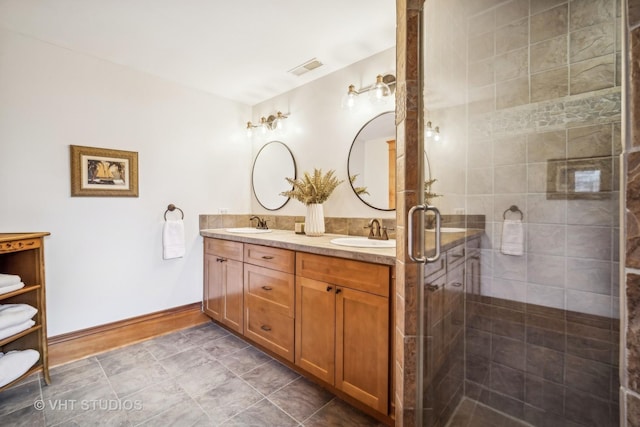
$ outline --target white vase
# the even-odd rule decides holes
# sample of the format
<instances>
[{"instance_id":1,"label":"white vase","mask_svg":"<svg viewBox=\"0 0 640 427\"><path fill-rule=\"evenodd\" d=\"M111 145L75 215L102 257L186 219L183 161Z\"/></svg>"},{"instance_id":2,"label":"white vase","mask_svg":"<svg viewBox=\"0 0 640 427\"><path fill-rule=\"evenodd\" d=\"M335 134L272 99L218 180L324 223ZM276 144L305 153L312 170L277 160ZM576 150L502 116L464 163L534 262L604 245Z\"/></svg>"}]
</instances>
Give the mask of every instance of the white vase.
<instances>
[{"instance_id":1,"label":"white vase","mask_svg":"<svg viewBox=\"0 0 640 427\"><path fill-rule=\"evenodd\" d=\"M325 231L323 208L323 204L307 204L307 210L305 218L305 234L308 236L322 236Z\"/></svg>"}]
</instances>

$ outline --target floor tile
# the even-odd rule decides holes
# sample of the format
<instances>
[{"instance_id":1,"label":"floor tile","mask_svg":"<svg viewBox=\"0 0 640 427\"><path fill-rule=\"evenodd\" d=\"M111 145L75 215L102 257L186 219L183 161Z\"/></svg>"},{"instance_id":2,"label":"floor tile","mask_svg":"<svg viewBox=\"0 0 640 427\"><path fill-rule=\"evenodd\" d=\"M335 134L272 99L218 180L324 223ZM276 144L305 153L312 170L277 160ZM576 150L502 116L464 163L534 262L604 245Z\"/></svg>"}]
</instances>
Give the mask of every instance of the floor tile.
<instances>
[{"instance_id":1,"label":"floor tile","mask_svg":"<svg viewBox=\"0 0 640 427\"><path fill-rule=\"evenodd\" d=\"M280 408L300 422L304 421L334 398L332 394L306 379L301 377L278 391L270 395L268 399Z\"/></svg>"},{"instance_id":2,"label":"floor tile","mask_svg":"<svg viewBox=\"0 0 640 427\"><path fill-rule=\"evenodd\" d=\"M142 343L116 350L96 356L99 362L107 376L111 376L141 365L153 364L157 360L144 347Z\"/></svg>"},{"instance_id":3,"label":"floor tile","mask_svg":"<svg viewBox=\"0 0 640 427\"><path fill-rule=\"evenodd\" d=\"M197 346L197 344L193 343L190 339L180 332L175 332L170 334L152 339L143 343L143 347L152 354L152 356L158 360L166 358L174 355L190 348Z\"/></svg>"},{"instance_id":4,"label":"floor tile","mask_svg":"<svg viewBox=\"0 0 640 427\"><path fill-rule=\"evenodd\" d=\"M127 416L126 410L92 410L90 411L86 411L73 418L56 425L54 427L130 427L132 425Z\"/></svg>"},{"instance_id":5,"label":"floor tile","mask_svg":"<svg viewBox=\"0 0 640 427\"><path fill-rule=\"evenodd\" d=\"M229 332L215 323L206 323L208 324L201 325L181 331L181 333L188 341L197 346L203 346L210 342L231 334Z\"/></svg>"},{"instance_id":6,"label":"floor tile","mask_svg":"<svg viewBox=\"0 0 640 427\"><path fill-rule=\"evenodd\" d=\"M221 363L236 374L241 375L272 360L272 358L261 351L253 347L248 347L225 356L225 357L219 359L220 363Z\"/></svg>"},{"instance_id":7,"label":"floor tile","mask_svg":"<svg viewBox=\"0 0 640 427\"><path fill-rule=\"evenodd\" d=\"M384 424L380 423L376 420L350 406L340 399L335 398L306 421L302 424L306 427L324 427L328 426L341 427L361 427L376 426L384 427Z\"/></svg>"},{"instance_id":8,"label":"floor tile","mask_svg":"<svg viewBox=\"0 0 640 427\"><path fill-rule=\"evenodd\" d=\"M30 381L23 384L19 384L4 391L0 395L0 416L7 414L26 407L32 407L35 401L41 399L41 391L39 381Z\"/></svg>"},{"instance_id":9,"label":"floor tile","mask_svg":"<svg viewBox=\"0 0 640 427\"><path fill-rule=\"evenodd\" d=\"M155 427L159 426L168 427L188 427L195 426L199 427L216 426L195 401L190 399L181 402L169 408L165 411L149 419L138 425L138 427Z\"/></svg>"},{"instance_id":10,"label":"floor tile","mask_svg":"<svg viewBox=\"0 0 640 427\"><path fill-rule=\"evenodd\" d=\"M0 425L15 427L45 427L45 420L43 411L38 411L33 408L33 406L28 406L0 417Z\"/></svg>"},{"instance_id":11,"label":"floor tile","mask_svg":"<svg viewBox=\"0 0 640 427\"><path fill-rule=\"evenodd\" d=\"M211 361L201 365L192 367L185 370L175 377L175 381L192 397L195 397L205 393L209 390L215 388L237 376L217 361Z\"/></svg>"},{"instance_id":12,"label":"floor tile","mask_svg":"<svg viewBox=\"0 0 640 427\"><path fill-rule=\"evenodd\" d=\"M117 398L106 378L95 383L86 385L68 392L57 394L50 398L44 400L44 413L47 426L52 426L76 417L85 412L92 412L95 402L117 401Z\"/></svg>"},{"instance_id":13,"label":"floor tile","mask_svg":"<svg viewBox=\"0 0 640 427\"><path fill-rule=\"evenodd\" d=\"M282 427L297 426L299 423L266 399L264 399L222 424L224 426L233 426L244 427L248 426L255 427L271 427L275 426Z\"/></svg>"},{"instance_id":14,"label":"floor tile","mask_svg":"<svg viewBox=\"0 0 640 427\"><path fill-rule=\"evenodd\" d=\"M172 380L168 380L143 389L131 395L127 396L126 400L132 403L128 412L128 417L132 424L136 425L160 414L169 408L179 404L189 401L190 397L181 387Z\"/></svg>"},{"instance_id":15,"label":"floor tile","mask_svg":"<svg viewBox=\"0 0 640 427\"><path fill-rule=\"evenodd\" d=\"M242 375L242 378L261 393L266 396L274 392L284 386L290 383L300 377L297 373L275 360L272 360Z\"/></svg>"},{"instance_id":16,"label":"floor tile","mask_svg":"<svg viewBox=\"0 0 640 427\"><path fill-rule=\"evenodd\" d=\"M235 377L215 388L214 388L195 398L196 402L202 407L209 416L211 420L217 423L221 423L226 420L241 412L246 408L261 400L263 396L245 382L237 377Z\"/></svg>"},{"instance_id":17,"label":"floor tile","mask_svg":"<svg viewBox=\"0 0 640 427\"><path fill-rule=\"evenodd\" d=\"M185 370L194 367L200 366L215 360L212 356L200 347L194 347L196 348L189 349L159 361L162 366L170 375L174 376L179 374Z\"/></svg>"},{"instance_id":18,"label":"floor tile","mask_svg":"<svg viewBox=\"0 0 640 427\"><path fill-rule=\"evenodd\" d=\"M95 356L90 358L84 359L51 369L50 371L51 385L42 385L42 390L43 398L49 399L58 394L66 393L85 386L96 383L106 378L104 371Z\"/></svg>"},{"instance_id":19,"label":"floor tile","mask_svg":"<svg viewBox=\"0 0 640 427\"><path fill-rule=\"evenodd\" d=\"M214 340L208 341L200 346L213 357L218 359L244 348L248 348L248 344L243 340L232 335L228 335Z\"/></svg>"},{"instance_id":20,"label":"floor tile","mask_svg":"<svg viewBox=\"0 0 640 427\"><path fill-rule=\"evenodd\" d=\"M167 380L171 377L159 362L149 365L143 365L137 368L130 369L109 377L109 381L118 397L123 398L144 388L163 381Z\"/></svg>"}]
</instances>

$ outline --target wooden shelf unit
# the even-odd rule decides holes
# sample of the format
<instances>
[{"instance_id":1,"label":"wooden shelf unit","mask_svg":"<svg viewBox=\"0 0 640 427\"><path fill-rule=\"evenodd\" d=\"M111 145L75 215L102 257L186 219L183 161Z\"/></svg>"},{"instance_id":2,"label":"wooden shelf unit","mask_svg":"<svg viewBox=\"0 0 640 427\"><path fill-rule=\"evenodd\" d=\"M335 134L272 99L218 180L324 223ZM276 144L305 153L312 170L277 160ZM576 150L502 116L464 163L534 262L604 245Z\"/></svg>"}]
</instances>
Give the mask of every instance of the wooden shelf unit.
<instances>
[{"instance_id":1,"label":"wooden shelf unit","mask_svg":"<svg viewBox=\"0 0 640 427\"><path fill-rule=\"evenodd\" d=\"M40 358L28 371L15 380L0 388L0 392L18 383L32 374L42 372L46 384L50 384L46 324L46 302L44 264L44 237L51 233L45 232L35 233L0 233L0 273L19 275L26 286L18 290L0 295L0 304L28 304L39 310L33 318L35 325L26 330L0 340L0 351L4 353L15 350L33 349L40 353Z\"/></svg>"}]
</instances>

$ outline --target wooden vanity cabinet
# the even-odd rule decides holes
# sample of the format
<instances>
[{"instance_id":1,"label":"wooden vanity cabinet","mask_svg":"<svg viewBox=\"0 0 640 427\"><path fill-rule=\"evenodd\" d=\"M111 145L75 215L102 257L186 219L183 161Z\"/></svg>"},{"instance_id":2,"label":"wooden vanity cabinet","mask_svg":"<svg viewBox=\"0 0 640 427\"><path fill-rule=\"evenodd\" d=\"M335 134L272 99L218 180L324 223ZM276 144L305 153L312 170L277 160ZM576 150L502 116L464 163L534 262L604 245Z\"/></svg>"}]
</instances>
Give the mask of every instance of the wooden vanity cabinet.
<instances>
[{"instance_id":1,"label":"wooden vanity cabinet","mask_svg":"<svg viewBox=\"0 0 640 427\"><path fill-rule=\"evenodd\" d=\"M291 362L294 360L295 275L294 277L295 259L295 252L289 250L250 244L244 244L244 292L245 312L244 335Z\"/></svg>"},{"instance_id":2,"label":"wooden vanity cabinet","mask_svg":"<svg viewBox=\"0 0 640 427\"><path fill-rule=\"evenodd\" d=\"M243 333L244 324L243 277L243 243L216 239L206 238L204 242L204 312L212 318L224 324L236 332Z\"/></svg>"},{"instance_id":3,"label":"wooden vanity cabinet","mask_svg":"<svg viewBox=\"0 0 640 427\"><path fill-rule=\"evenodd\" d=\"M296 316L295 363L303 369L356 399L384 414L388 413L389 373L389 296L391 273L389 266L304 253L296 253Z\"/></svg>"}]
</instances>

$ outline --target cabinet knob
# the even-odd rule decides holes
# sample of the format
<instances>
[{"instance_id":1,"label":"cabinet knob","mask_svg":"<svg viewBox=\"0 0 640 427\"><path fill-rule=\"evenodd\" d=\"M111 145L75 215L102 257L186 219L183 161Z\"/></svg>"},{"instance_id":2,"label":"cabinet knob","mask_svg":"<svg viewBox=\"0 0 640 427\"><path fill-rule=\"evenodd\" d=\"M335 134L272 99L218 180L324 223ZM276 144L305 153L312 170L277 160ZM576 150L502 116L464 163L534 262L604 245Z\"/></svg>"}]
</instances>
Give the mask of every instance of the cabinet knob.
<instances>
[{"instance_id":1,"label":"cabinet knob","mask_svg":"<svg viewBox=\"0 0 640 427\"><path fill-rule=\"evenodd\" d=\"M336 289L336 294L338 294L342 292L343 291L339 288Z\"/></svg>"},{"instance_id":2,"label":"cabinet knob","mask_svg":"<svg viewBox=\"0 0 640 427\"><path fill-rule=\"evenodd\" d=\"M267 255L263 256L262 255L262 259L269 260L273 259L275 257L271 256L265 256Z\"/></svg>"},{"instance_id":3,"label":"cabinet knob","mask_svg":"<svg viewBox=\"0 0 640 427\"><path fill-rule=\"evenodd\" d=\"M273 329L270 326L266 325L262 325L261 328L262 330L266 331L270 331Z\"/></svg>"},{"instance_id":4,"label":"cabinet knob","mask_svg":"<svg viewBox=\"0 0 640 427\"><path fill-rule=\"evenodd\" d=\"M273 288L269 286L262 286L262 289L266 291L271 291Z\"/></svg>"},{"instance_id":5,"label":"cabinet knob","mask_svg":"<svg viewBox=\"0 0 640 427\"><path fill-rule=\"evenodd\" d=\"M333 288L331 286L327 286L326 291L328 292L332 290Z\"/></svg>"}]
</instances>

